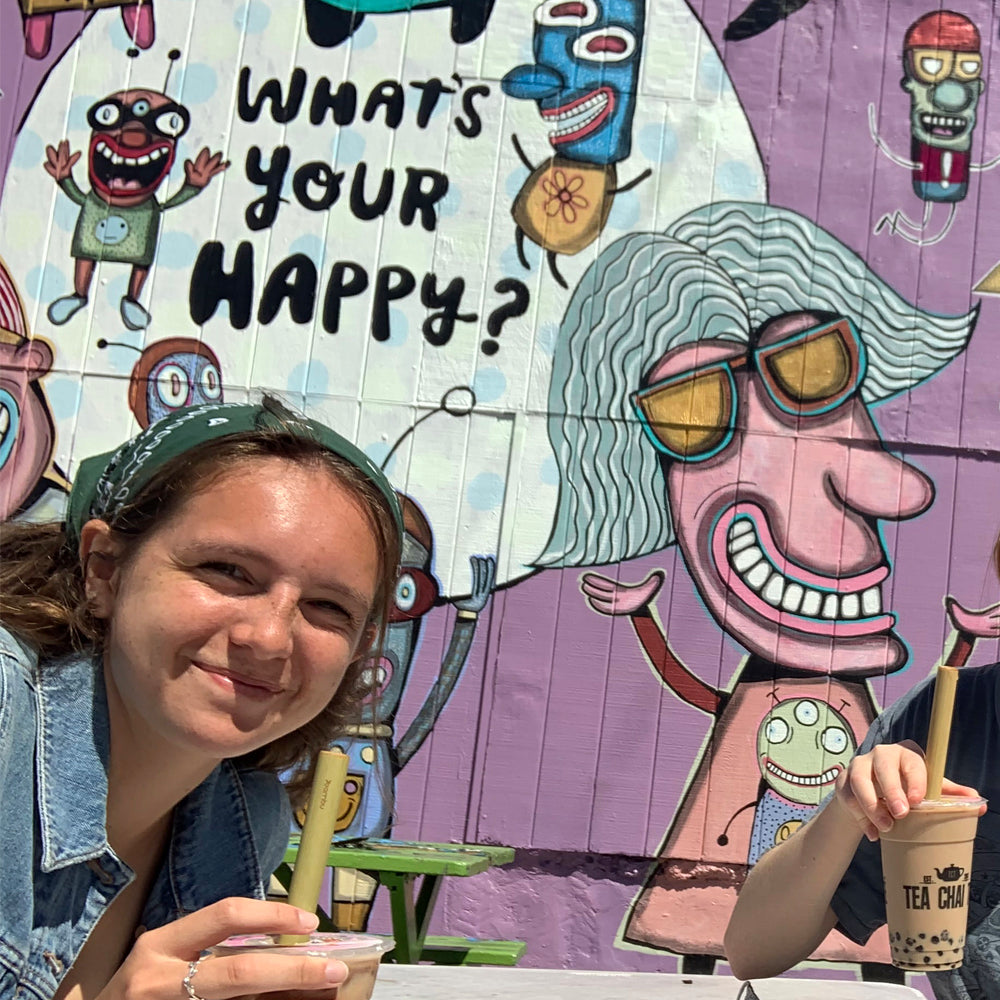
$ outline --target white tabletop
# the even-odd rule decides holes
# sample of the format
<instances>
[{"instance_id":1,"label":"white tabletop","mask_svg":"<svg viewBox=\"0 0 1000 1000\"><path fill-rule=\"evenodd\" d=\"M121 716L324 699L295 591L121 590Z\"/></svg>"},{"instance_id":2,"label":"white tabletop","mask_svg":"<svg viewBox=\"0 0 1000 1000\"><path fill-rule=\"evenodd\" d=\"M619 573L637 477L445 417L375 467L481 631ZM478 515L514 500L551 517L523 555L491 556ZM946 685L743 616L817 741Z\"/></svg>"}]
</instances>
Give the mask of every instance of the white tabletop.
<instances>
[{"instance_id":1,"label":"white tabletop","mask_svg":"<svg viewBox=\"0 0 1000 1000\"><path fill-rule=\"evenodd\" d=\"M742 984L729 976L691 976L670 974L606 972L512 968L421 966L384 964L380 968L372 1000L641 1000L737 1000ZM781 978L753 981L753 991L760 1000L828 1000L832 995L841 1000L924 1000L922 993L907 987L877 983ZM739 1000L750 1000L751 994L746 994Z\"/></svg>"}]
</instances>

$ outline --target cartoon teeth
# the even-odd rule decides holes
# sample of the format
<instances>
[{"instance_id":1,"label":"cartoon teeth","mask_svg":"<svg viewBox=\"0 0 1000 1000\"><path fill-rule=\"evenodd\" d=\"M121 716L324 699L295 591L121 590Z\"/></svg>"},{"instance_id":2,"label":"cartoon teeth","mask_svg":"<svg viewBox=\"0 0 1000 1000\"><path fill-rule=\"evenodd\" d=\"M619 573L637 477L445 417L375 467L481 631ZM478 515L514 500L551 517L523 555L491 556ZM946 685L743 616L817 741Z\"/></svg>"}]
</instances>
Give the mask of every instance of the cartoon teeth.
<instances>
[{"instance_id":1,"label":"cartoon teeth","mask_svg":"<svg viewBox=\"0 0 1000 1000\"><path fill-rule=\"evenodd\" d=\"M786 576L774 566L764 552L752 522L745 518L738 518L730 525L727 535L727 548L729 564L745 584L771 606L804 617L820 620L837 621L855 620L877 616L882 613L882 599L880 586L873 586L862 590L840 594L813 588L802 582Z\"/></svg>"},{"instance_id":2,"label":"cartoon teeth","mask_svg":"<svg viewBox=\"0 0 1000 1000\"><path fill-rule=\"evenodd\" d=\"M6 405L0 403L0 446L1 448L10 429L11 421L9 409Z\"/></svg>"},{"instance_id":3,"label":"cartoon teeth","mask_svg":"<svg viewBox=\"0 0 1000 1000\"><path fill-rule=\"evenodd\" d=\"M778 766L771 760L767 758L766 765L768 772L792 784L803 786L815 786L827 784L835 780L841 769L839 766L835 766L817 775L799 775L786 771Z\"/></svg>"},{"instance_id":4,"label":"cartoon teeth","mask_svg":"<svg viewBox=\"0 0 1000 1000\"><path fill-rule=\"evenodd\" d=\"M559 127L549 133L549 140L557 140L563 137L574 134L582 130L602 114L609 104L610 98L606 91L598 91L591 97L567 110L562 110L543 114L544 119L549 123L558 123Z\"/></svg>"},{"instance_id":5,"label":"cartoon teeth","mask_svg":"<svg viewBox=\"0 0 1000 1000\"><path fill-rule=\"evenodd\" d=\"M964 130L967 124L967 118L925 114L921 116L921 123L925 128L942 127L958 130Z\"/></svg>"},{"instance_id":6,"label":"cartoon teeth","mask_svg":"<svg viewBox=\"0 0 1000 1000\"><path fill-rule=\"evenodd\" d=\"M159 147L150 152L137 158L131 157L125 157L113 151L104 141L99 141L95 148L95 152L101 154L113 164L130 166L145 165L156 161L169 154L169 147Z\"/></svg>"}]
</instances>

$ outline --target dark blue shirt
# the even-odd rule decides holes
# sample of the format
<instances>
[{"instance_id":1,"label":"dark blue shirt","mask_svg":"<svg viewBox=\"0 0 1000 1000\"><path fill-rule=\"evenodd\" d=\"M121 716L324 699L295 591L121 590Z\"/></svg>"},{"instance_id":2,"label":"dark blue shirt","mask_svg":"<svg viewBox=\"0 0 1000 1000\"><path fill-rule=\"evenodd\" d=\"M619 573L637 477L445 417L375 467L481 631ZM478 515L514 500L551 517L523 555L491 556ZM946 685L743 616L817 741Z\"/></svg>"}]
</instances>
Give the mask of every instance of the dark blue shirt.
<instances>
[{"instance_id":1,"label":"dark blue shirt","mask_svg":"<svg viewBox=\"0 0 1000 1000\"><path fill-rule=\"evenodd\" d=\"M945 773L952 780L976 788L989 802L988 812L980 818L974 849L970 888L969 927L961 969L927 973L936 997L942 1000L983 1000L1000 997L1000 769L1000 726L998 690L1000 663L984 667L965 669L959 673L955 702L954 720ZM864 838L831 903L841 931L860 944L886 921L880 847ZM916 686L875 720L857 753L866 753L877 745L912 739L925 749L934 687L932 678Z\"/></svg>"},{"instance_id":2,"label":"dark blue shirt","mask_svg":"<svg viewBox=\"0 0 1000 1000\"><path fill-rule=\"evenodd\" d=\"M77 655L38 664L37 655L0 627L0 1000L22 997L49 1000L100 917L134 875L109 846L105 830L109 721L103 674L97 657ZM155 928L228 896L264 898L265 881L280 862L287 843L291 815L286 795L277 777L224 761L176 807L164 862L149 895L141 921L146 928Z\"/></svg>"}]
</instances>

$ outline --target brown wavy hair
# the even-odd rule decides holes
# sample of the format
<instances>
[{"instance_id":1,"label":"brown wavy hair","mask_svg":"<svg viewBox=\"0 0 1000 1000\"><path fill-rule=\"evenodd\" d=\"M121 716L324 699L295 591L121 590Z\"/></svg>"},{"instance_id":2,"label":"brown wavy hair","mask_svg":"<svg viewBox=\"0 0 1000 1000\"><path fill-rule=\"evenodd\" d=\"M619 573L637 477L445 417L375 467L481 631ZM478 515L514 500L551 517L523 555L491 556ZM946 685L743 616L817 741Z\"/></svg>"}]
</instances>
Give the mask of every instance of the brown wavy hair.
<instances>
[{"instance_id":1,"label":"brown wavy hair","mask_svg":"<svg viewBox=\"0 0 1000 1000\"><path fill-rule=\"evenodd\" d=\"M165 463L128 504L114 514L108 525L124 544L122 565L134 558L144 539L168 518L177 513L188 498L211 487L237 464L275 456L301 465L326 468L359 504L375 537L379 563L376 593L367 626L375 628L374 645L349 666L335 696L315 718L296 730L237 760L238 764L286 775L286 785L294 806L301 805L307 797L316 757L350 726L373 721L365 702L376 694L374 671L369 668L380 653L394 594L402 541L385 497L360 469L308 437L268 428L204 443ZM63 523L37 524L8 522L0 526L0 622L37 650L41 661L75 651L101 650L104 640L106 623L92 614L84 592L84 575L78 554L69 547Z\"/></svg>"}]
</instances>

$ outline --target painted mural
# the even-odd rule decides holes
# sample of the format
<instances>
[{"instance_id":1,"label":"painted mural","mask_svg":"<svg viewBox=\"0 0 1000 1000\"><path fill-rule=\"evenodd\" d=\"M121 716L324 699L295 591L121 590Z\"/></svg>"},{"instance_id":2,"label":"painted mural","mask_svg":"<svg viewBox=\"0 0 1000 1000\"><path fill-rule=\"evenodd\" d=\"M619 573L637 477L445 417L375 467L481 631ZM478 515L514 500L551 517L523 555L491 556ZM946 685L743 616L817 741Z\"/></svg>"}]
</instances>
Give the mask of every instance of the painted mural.
<instances>
[{"instance_id":1,"label":"painted mural","mask_svg":"<svg viewBox=\"0 0 1000 1000\"><path fill-rule=\"evenodd\" d=\"M969 666L1000 657L1000 597L987 569L1000 492L1000 231L988 221L1000 180L995 66L1000 20L987 0L940 8L910 0L826 4L797 0L530 0L211 0L0 0L0 517L58 518L78 462L182 406L270 391L341 429L386 470L404 502L406 538L387 646L372 667L380 693L341 744L351 762L338 836L498 842L519 848L515 864L444 889L440 932L529 940L526 964L710 972L721 960L726 917L750 866L815 812L876 714L945 658ZM811 958L820 975L886 977L884 939L859 948L834 931ZM370 878L345 870L336 879L337 919L346 927L382 926L388 913Z\"/></svg>"}]
</instances>

